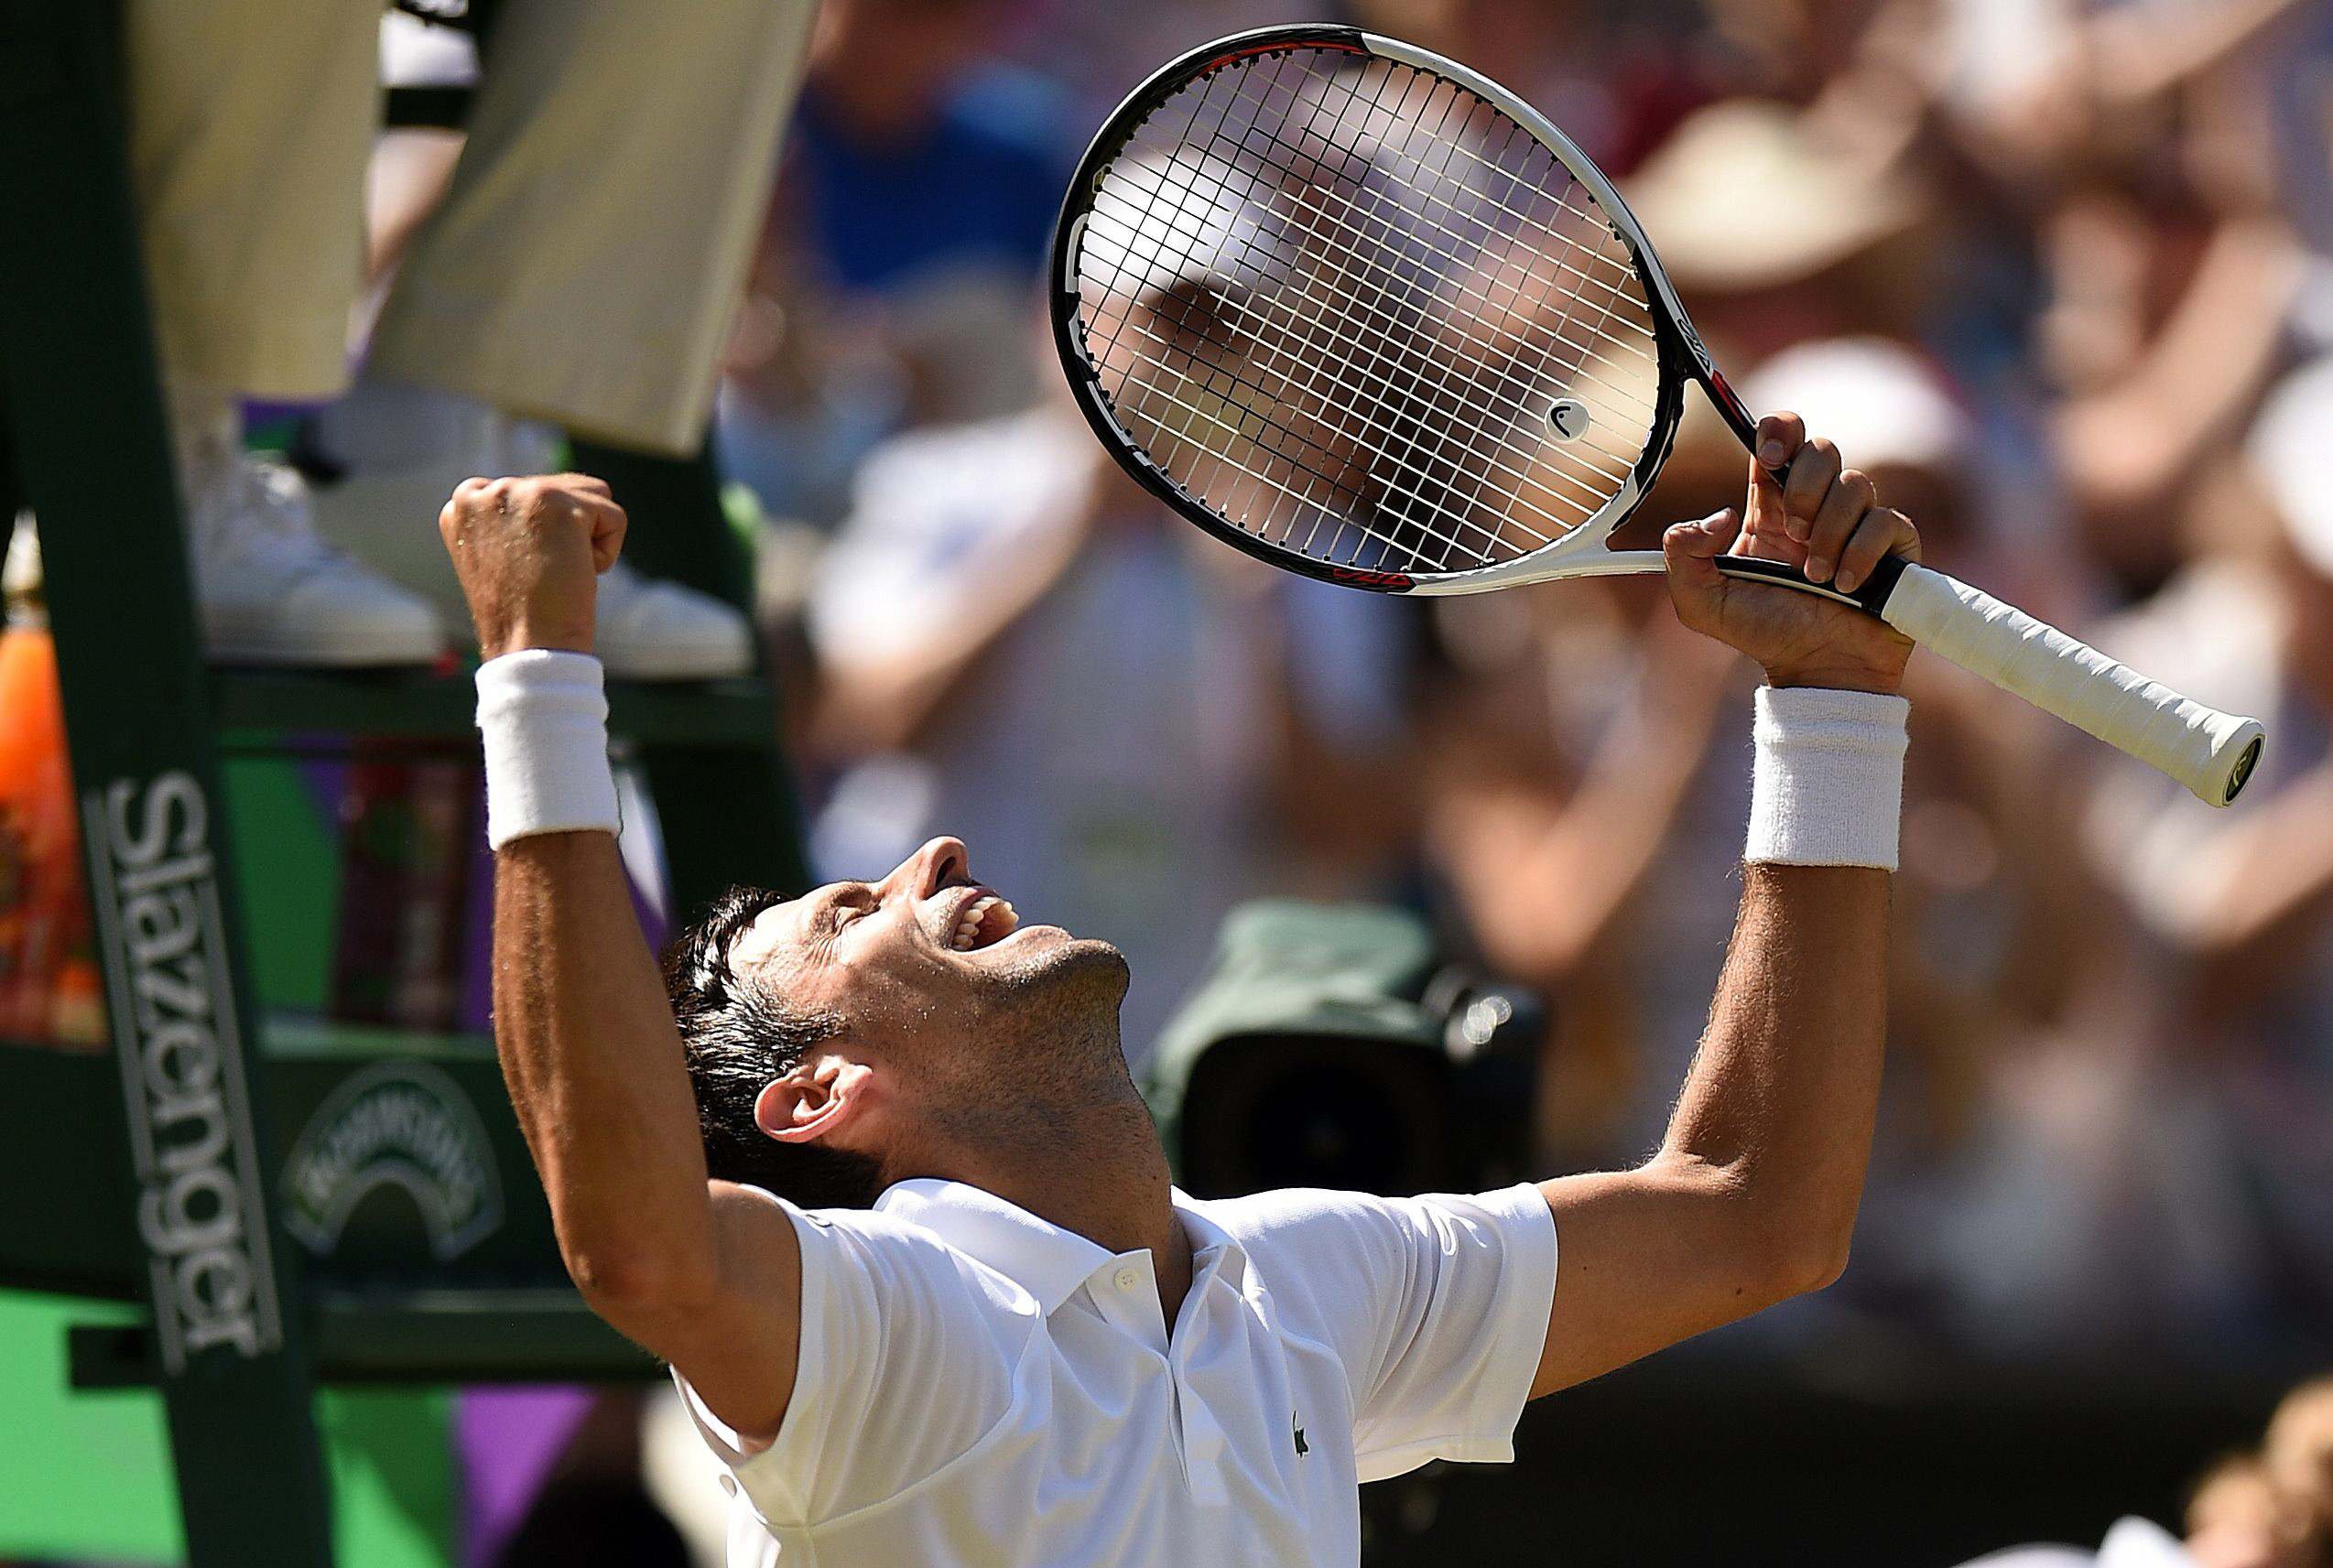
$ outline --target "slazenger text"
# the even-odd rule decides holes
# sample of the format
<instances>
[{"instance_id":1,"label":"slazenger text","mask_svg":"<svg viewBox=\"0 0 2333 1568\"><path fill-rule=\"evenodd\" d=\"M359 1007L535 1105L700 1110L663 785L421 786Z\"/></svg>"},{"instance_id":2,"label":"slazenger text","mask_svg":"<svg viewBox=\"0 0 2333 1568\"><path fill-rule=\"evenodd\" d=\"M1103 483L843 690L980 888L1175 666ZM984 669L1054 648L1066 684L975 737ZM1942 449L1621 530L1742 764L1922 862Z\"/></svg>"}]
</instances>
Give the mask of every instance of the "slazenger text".
<instances>
[{"instance_id":1,"label":"slazenger text","mask_svg":"<svg viewBox=\"0 0 2333 1568\"><path fill-rule=\"evenodd\" d=\"M230 996L222 963L215 870L208 839L208 803L190 774L172 771L143 788L121 779L84 805L92 840L103 845L112 873L102 881L100 917L115 960L109 966L139 1187L137 1227L149 1255L152 1293L165 1366L176 1374L190 1355L222 1346L252 1357L277 1348L281 1327L264 1236L254 1235L249 1220L257 1213L258 1173Z\"/></svg>"}]
</instances>

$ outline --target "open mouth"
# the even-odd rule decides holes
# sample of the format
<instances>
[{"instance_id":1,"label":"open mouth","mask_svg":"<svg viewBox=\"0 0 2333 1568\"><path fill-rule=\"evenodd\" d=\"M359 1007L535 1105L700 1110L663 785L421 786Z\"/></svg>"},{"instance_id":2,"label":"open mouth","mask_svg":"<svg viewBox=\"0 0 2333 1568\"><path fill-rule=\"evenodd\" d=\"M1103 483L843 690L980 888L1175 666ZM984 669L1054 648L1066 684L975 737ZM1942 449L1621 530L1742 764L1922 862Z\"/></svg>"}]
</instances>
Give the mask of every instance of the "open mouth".
<instances>
[{"instance_id":1,"label":"open mouth","mask_svg":"<svg viewBox=\"0 0 2333 1568\"><path fill-rule=\"evenodd\" d=\"M955 952L969 952L995 944L1018 928L1019 919L1012 905L998 895L984 893L964 905L957 914L949 945Z\"/></svg>"}]
</instances>

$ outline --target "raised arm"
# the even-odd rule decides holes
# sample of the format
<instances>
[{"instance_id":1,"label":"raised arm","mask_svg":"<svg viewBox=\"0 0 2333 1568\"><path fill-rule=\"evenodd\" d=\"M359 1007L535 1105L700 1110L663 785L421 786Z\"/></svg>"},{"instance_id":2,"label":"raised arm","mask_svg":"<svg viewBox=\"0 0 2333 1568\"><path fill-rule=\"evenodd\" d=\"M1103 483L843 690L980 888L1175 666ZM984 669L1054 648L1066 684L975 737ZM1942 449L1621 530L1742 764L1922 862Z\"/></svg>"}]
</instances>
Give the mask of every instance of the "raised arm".
<instances>
[{"instance_id":1,"label":"raised arm","mask_svg":"<svg viewBox=\"0 0 2333 1568\"><path fill-rule=\"evenodd\" d=\"M1747 865L1734 935L1703 1039L1659 1152L1634 1171L1568 1176L1541 1184L1558 1227L1558 1277L1533 1396L1552 1392L1830 1281L1843 1269L1870 1150L1883 1059L1889 872L1874 864L1761 863ZM1811 575L1851 587L1887 552L1915 554L1916 539L1901 515L1877 507L1870 484L1784 415L1761 427L1790 467L1787 494L1754 468L1748 528L1730 513L1668 531L1669 584L1680 619L1760 660L1774 690L1765 698L1769 715L1832 708L1819 719L1851 746L1858 727L1872 726L1883 754L1902 723L1890 703L1782 689L1807 687L1894 695L1911 645L1876 620L1805 594L1721 578L1710 561L1727 549L1806 562ZM1827 854L1821 822L1812 852L1786 859L1882 860L1881 853L1843 843ZM1883 838L1892 863L1893 794L1862 804L1889 815Z\"/></svg>"},{"instance_id":2,"label":"raised arm","mask_svg":"<svg viewBox=\"0 0 2333 1568\"><path fill-rule=\"evenodd\" d=\"M515 790L528 770L495 778L490 734L490 811L505 816L495 831L527 830L498 845L495 866L494 989L496 1044L512 1100L548 1197L563 1259L588 1303L614 1327L678 1367L720 1417L747 1434L774 1432L793 1383L799 1304L799 1246L785 1211L755 1195L709 1180L677 1024L635 916L610 824L575 827L596 810L559 801L526 806ZM472 609L485 660L534 649L588 654L592 646L595 576L616 559L625 519L599 480L569 475L464 482L441 514L440 528ZM604 738L587 723L581 751L548 785L563 794L580 773L605 768ZM544 742L529 714L504 712L505 752ZM542 698L539 689L503 699L514 708Z\"/></svg>"}]
</instances>

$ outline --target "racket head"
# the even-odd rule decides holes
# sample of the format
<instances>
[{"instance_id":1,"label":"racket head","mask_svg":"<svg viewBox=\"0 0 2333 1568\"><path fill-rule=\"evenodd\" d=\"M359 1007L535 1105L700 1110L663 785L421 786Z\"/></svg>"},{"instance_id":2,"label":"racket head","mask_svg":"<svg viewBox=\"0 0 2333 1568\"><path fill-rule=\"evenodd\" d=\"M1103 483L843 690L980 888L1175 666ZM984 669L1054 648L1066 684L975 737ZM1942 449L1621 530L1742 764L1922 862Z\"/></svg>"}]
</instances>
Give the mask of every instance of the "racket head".
<instances>
[{"instance_id":1,"label":"racket head","mask_svg":"<svg viewBox=\"0 0 2333 1568\"><path fill-rule=\"evenodd\" d=\"M1492 81L1429 52L1355 29L1302 24L1240 33L1194 50L1153 73L1105 122L1075 174L1056 232L1048 289L1056 346L1082 414L1122 467L1178 514L1240 549L1304 575L1383 592L1446 593L1626 568L1601 543L1648 490L1673 441L1685 380L1715 376L1640 231L1609 180L1546 117Z\"/></svg>"}]
</instances>

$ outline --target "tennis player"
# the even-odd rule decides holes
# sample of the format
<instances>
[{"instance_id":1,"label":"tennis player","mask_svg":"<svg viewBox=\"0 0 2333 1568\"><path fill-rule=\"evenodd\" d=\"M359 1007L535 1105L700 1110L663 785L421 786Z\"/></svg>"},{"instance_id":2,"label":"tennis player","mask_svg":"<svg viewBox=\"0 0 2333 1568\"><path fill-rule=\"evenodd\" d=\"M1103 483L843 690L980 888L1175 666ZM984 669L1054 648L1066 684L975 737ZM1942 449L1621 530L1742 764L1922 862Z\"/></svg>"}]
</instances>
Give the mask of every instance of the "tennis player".
<instances>
[{"instance_id":1,"label":"tennis player","mask_svg":"<svg viewBox=\"0 0 2333 1568\"><path fill-rule=\"evenodd\" d=\"M1111 946L1020 920L953 838L937 838L878 882L841 881L790 899L740 890L681 940L660 979L641 937L618 855L593 625L593 577L617 557L625 519L599 481L572 475L466 481L440 515L488 659L477 673L496 872L494 976L498 1047L571 1274L596 1312L668 1362L730 1487L732 1564L1353 1565L1360 1556L1358 1485L1439 1459L1505 1462L1522 1404L1835 1278L1845 1264L1881 1078L1884 953L1907 705L1895 694L1910 644L1878 621L1808 595L1720 577L1710 560L1730 547L1787 559L1849 584L1917 539L1832 449L1782 415L1763 423L1761 454L1787 481L1753 474L1748 509L1669 528L1663 544L1679 618L1759 660L1753 797L1738 925L1706 1033L1661 1150L1639 1167L1472 1195L1398 1199L1306 1190L1199 1203L1177 1192L1119 1046L1124 961Z\"/></svg>"}]
</instances>

